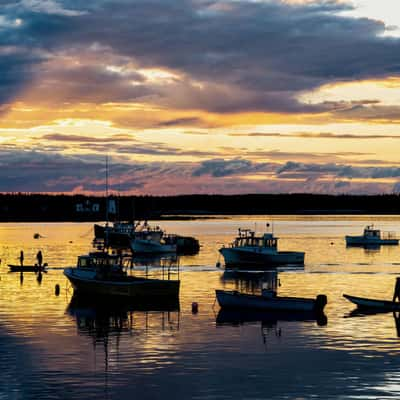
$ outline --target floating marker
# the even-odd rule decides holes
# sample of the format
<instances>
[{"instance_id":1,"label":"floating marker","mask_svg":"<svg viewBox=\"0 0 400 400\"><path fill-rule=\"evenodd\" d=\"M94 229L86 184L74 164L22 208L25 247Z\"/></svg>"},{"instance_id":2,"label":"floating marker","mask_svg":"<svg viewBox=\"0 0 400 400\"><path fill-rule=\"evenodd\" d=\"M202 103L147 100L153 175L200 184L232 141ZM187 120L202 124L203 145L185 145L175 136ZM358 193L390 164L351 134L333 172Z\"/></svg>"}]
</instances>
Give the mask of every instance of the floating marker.
<instances>
[{"instance_id":1,"label":"floating marker","mask_svg":"<svg viewBox=\"0 0 400 400\"><path fill-rule=\"evenodd\" d=\"M61 285L57 284L55 286L55 295L58 296L60 292L60 286Z\"/></svg>"},{"instance_id":2,"label":"floating marker","mask_svg":"<svg viewBox=\"0 0 400 400\"><path fill-rule=\"evenodd\" d=\"M192 313L194 314L198 313L198 304L197 302L193 302L192 305Z\"/></svg>"}]
</instances>

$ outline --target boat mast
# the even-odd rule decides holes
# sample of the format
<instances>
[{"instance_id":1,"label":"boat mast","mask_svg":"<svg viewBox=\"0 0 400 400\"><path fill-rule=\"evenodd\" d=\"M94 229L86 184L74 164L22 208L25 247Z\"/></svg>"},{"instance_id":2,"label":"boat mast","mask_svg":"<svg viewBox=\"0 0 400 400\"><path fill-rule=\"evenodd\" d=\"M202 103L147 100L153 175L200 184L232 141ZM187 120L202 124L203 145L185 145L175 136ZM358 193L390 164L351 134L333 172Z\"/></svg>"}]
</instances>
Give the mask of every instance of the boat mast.
<instances>
[{"instance_id":1,"label":"boat mast","mask_svg":"<svg viewBox=\"0 0 400 400\"><path fill-rule=\"evenodd\" d=\"M108 226L109 218L108 211L109 206L108 191L108 153L106 156L106 211L105 215L106 219L106 226Z\"/></svg>"}]
</instances>

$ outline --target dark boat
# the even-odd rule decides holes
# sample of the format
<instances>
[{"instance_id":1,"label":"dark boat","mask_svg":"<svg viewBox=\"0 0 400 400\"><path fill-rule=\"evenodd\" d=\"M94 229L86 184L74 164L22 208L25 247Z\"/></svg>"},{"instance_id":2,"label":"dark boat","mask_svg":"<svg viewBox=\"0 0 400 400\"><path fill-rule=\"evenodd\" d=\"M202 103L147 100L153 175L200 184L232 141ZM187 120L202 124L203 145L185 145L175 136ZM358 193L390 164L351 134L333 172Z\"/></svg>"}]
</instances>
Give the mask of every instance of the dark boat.
<instances>
[{"instance_id":1,"label":"dark boat","mask_svg":"<svg viewBox=\"0 0 400 400\"><path fill-rule=\"evenodd\" d=\"M237 290L228 291L224 290L216 290L216 297L221 308L226 309L230 309L254 311L262 311L269 310L293 312L321 312L327 303L327 297L324 295L318 295L315 299L307 298L280 296L277 295L277 289L280 284L277 271L266 271L260 278L258 285L250 286L261 290L260 294L241 292Z\"/></svg>"},{"instance_id":2,"label":"dark boat","mask_svg":"<svg viewBox=\"0 0 400 400\"><path fill-rule=\"evenodd\" d=\"M395 301L383 300L367 298L359 297L343 294L343 298L344 297L351 302L357 305L358 308L363 309L380 310L389 312L390 311L400 311L400 302Z\"/></svg>"},{"instance_id":3,"label":"dark boat","mask_svg":"<svg viewBox=\"0 0 400 400\"><path fill-rule=\"evenodd\" d=\"M117 296L131 298L136 298L175 297L179 297L180 280L169 279L173 273L169 270L162 272L163 278L158 279L145 276L133 276L127 274L125 262L130 260L122 255L114 254L109 254L106 252L94 252L87 255L78 256L77 268L64 268L64 274L69 280L74 288L78 293L105 296Z\"/></svg>"},{"instance_id":4,"label":"dark boat","mask_svg":"<svg viewBox=\"0 0 400 400\"><path fill-rule=\"evenodd\" d=\"M241 293L237 291L232 291L216 290L216 295L219 305L223 308L241 309L260 310L298 311L310 311L321 312L327 303L327 299L325 295L318 295L315 299L292 297L286 297L278 296L274 293L264 293L260 295Z\"/></svg>"},{"instance_id":5,"label":"dark boat","mask_svg":"<svg viewBox=\"0 0 400 400\"><path fill-rule=\"evenodd\" d=\"M33 265L26 265L22 266L20 265L8 264L9 270L10 268L10 272L34 272L36 273L41 271L42 272L46 270L48 266L46 262L43 266Z\"/></svg>"}]
</instances>

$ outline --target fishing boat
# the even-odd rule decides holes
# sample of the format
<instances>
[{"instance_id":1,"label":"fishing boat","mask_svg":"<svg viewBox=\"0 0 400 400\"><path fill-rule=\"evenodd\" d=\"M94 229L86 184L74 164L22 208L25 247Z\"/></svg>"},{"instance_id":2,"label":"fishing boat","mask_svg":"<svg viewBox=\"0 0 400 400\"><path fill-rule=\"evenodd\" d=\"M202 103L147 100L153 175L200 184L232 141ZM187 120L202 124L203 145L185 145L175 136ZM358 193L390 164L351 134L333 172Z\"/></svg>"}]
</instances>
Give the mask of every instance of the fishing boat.
<instances>
[{"instance_id":1,"label":"fishing boat","mask_svg":"<svg viewBox=\"0 0 400 400\"><path fill-rule=\"evenodd\" d=\"M48 264L46 263L41 266L37 265L38 264L32 265L24 265L22 266L18 264L8 264L8 266L10 270L10 272L36 272L34 273L46 271Z\"/></svg>"},{"instance_id":2,"label":"fishing boat","mask_svg":"<svg viewBox=\"0 0 400 400\"><path fill-rule=\"evenodd\" d=\"M369 246L392 245L399 245L399 239L397 239L394 232L387 232L376 229L373 225L369 225L364 228L363 234L358 236L345 236L346 244L348 246Z\"/></svg>"},{"instance_id":3,"label":"fishing boat","mask_svg":"<svg viewBox=\"0 0 400 400\"><path fill-rule=\"evenodd\" d=\"M130 248L134 254L142 254L146 253L150 254L159 253L177 253L177 246L172 237L164 235L164 232L157 226L155 227L145 226L144 229L136 231L132 238L130 242Z\"/></svg>"},{"instance_id":4,"label":"fishing boat","mask_svg":"<svg viewBox=\"0 0 400 400\"><path fill-rule=\"evenodd\" d=\"M71 283L75 291L82 294L87 294L107 296L119 296L131 298L179 297L180 279L170 279L174 275L169 266L167 271L162 270L162 279L156 278L151 278L147 275L141 276L128 275L127 270L131 259L119 254L110 254L107 252L93 252L86 255L82 255L78 257L77 267L64 268L64 274Z\"/></svg>"},{"instance_id":5,"label":"fishing boat","mask_svg":"<svg viewBox=\"0 0 400 400\"><path fill-rule=\"evenodd\" d=\"M344 297L351 302L357 305L358 308L363 309L370 309L388 311L400 311L400 302L395 301L383 300L367 298L359 297L343 294L343 298Z\"/></svg>"},{"instance_id":6,"label":"fishing boat","mask_svg":"<svg viewBox=\"0 0 400 400\"><path fill-rule=\"evenodd\" d=\"M318 295L315 299L295 297L277 296L277 288L281 285L278 279L278 275L276 271L267 271L260 280L260 285L261 293L257 294L241 292L237 290L225 291L227 290L216 290L216 298L221 308L232 309L258 311L272 310L281 311L316 312L322 312L327 302L327 297L324 295Z\"/></svg>"},{"instance_id":7,"label":"fishing boat","mask_svg":"<svg viewBox=\"0 0 400 400\"><path fill-rule=\"evenodd\" d=\"M243 268L265 269L269 267L274 267L282 265L304 265L305 252L289 251L278 251L278 238L271 233L265 233L260 236L256 236L255 231L248 229L239 229L238 235L235 239L229 246L224 246L218 250L224 258L226 268Z\"/></svg>"}]
</instances>

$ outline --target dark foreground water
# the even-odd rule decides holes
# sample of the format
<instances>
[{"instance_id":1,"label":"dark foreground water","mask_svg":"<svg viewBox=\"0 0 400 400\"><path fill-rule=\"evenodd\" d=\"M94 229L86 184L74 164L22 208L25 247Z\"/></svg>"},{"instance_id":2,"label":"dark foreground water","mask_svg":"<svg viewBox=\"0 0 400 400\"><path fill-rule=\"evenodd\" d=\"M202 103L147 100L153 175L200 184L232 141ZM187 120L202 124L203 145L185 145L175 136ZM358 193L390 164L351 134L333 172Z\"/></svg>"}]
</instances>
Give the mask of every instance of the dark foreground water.
<instances>
[{"instance_id":1,"label":"dark foreground water","mask_svg":"<svg viewBox=\"0 0 400 400\"><path fill-rule=\"evenodd\" d=\"M400 339L394 314L359 315L353 312L354 307L342 297L342 293L391 299L396 276L400 275L400 246L366 250L359 248L345 249L344 234L359 234L365 225L372 222L383 229L400 232L400 218L395 216L375 217L367 216L245 217L199 221L160 222L161 226L171 232L197 236L203 246L199 255L181 258L181 292L179 304L148 305L144 304L105 305L75 299L62 274L62 268L75 264L77 255L91 250L92 224L0 224L0 399L154 399L165 398L188 399L391 399L400 396ZM215 267L218 257L217 249L232 239L238 227L263 229L266 221L273 222L274 231L280 238L279 246L283 250L303 250L307 253L305 269L283 269L278 273L281 283L280 294L313 297L320 293L327 294L329 303L325 310L327 322L288 315L244 315L220 312L213 293L216 288L253 288L256 284L249 280L242 280ZM8 273L7 263L16 263L21 249L25 250L25 262L34 261L36 252L41 249L50 267L40 282L35 274ZM199 313L192 314L191 303L199 303ZM61 285L61 295L55 296L55 284ZM37 232L46 237L35 240L32 235Z\"/></svg>"}]
</instances>

